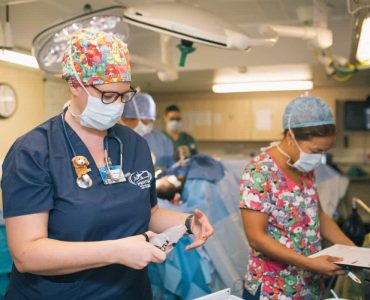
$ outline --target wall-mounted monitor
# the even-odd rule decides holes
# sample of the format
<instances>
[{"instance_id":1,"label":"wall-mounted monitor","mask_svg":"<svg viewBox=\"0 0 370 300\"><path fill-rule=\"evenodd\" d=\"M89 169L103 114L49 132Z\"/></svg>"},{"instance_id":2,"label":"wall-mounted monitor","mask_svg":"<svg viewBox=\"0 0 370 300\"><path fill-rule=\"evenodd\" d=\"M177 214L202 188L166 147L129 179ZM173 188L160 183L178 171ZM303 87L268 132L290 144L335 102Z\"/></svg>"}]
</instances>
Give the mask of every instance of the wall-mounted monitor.
<instances>
[{"instance_id":1,"label":"wall-mounted monitor","mask_svg":"<svg viewBox=\"0 0 370 300\"><path fill-rule=\"evenodd\" d=\"M370 130L370 97L365 101L346 101L344 104L344 126L345 130L356 130L361 131Z\"/></svg>"}]
</instances>

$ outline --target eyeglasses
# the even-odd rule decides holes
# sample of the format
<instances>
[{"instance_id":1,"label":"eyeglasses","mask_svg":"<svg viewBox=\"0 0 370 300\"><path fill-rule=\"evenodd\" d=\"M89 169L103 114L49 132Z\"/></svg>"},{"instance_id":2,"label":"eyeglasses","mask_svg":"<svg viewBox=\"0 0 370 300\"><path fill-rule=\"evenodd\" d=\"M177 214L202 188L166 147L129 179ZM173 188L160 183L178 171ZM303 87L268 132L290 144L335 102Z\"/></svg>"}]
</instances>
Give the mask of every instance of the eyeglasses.
<instances>
[{"instance_id":1,"label":"eyeglasses","mask_svg":"<svg viewBox=\"0 0 370 300\"><path fill-rule=\"evenodd\" d=\"M131 87L130 88L128 91L121 93L116 92L112 91L103 91L97 88L96 86L92 85L90 86L101 93L101 101L105 104L110 104L114 102L119 98L120 98L121 102L124 103L131 101L137 92L137 90Z\"/></svg>"}]
</instances>

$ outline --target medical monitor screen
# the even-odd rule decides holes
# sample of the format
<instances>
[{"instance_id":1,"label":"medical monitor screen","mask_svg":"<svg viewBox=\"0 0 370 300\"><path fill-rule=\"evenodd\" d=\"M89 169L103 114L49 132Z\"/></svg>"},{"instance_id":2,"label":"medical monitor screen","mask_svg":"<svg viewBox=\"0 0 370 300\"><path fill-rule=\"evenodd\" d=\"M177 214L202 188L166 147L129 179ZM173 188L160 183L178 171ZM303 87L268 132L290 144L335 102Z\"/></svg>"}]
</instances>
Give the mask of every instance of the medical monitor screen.
<instances>
[{"instance_id":1,"label":"medical monitor screen","mask_svg":"<svg viewBox=\"0 0 370 300\"><path fill-rule=\"evenodd\" d=\"M344 105L344 113L345 129L348 130L361 131L370 130L370 101L346 101Z\"/></svg>"}]
</instances>

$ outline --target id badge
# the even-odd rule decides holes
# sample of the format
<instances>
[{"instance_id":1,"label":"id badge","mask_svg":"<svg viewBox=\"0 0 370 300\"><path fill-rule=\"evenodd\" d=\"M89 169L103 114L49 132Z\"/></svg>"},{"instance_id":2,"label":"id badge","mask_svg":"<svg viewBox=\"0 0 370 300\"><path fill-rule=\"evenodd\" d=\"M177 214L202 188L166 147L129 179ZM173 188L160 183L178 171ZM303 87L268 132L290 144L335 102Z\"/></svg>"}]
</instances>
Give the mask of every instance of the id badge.
<instances>
[{"instance_id":1,"label":"id badge","mask_svg":"<svg viewBox=\"0 0 370 300\"><path fill-rule=\"evenodd\" d=\"M119 165L115 165L110 167L110 171L108 170L106 166L99 168L99 171L103 181L105 185L113 184L126 181L126 179Z\"/></svg>"}]
</instances>

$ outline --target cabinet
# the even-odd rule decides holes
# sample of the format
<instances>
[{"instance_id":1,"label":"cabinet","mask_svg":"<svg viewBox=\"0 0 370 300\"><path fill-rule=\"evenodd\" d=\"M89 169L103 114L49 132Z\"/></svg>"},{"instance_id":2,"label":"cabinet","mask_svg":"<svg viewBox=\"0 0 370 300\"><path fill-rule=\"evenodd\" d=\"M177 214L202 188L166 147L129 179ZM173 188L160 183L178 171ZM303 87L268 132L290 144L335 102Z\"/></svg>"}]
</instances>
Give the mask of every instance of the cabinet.
<instances>
[{"instance_id":1,"label":"cabinet","mask_svg":"<svg viewBox=\"0 0 370 300\"><path fill-rule=\"evenodd\" d=\"M160 102L157 102L157 118L163 119L164 115L165 108L169 105L175 104L179 106L181 110L182 120L182 131L188 132L198 140L204 140L202 141L212 140L212 105L211 101L207 101L195 99L190 100L182 101L161 100Z\"/></svg>"},{"instance_id":2,"label":"cabinet","mask_svg":"<svg viewBox=\"0 0 370 300\"><path fill-rule=\"evenodd\" d=\"M251 120L250 102L240 99L235 99L231 98L226 100L222 99L217 99L211 100L212 104L211 106L213 118L212 119L212 140L217 141L245 141L250 139L251 127L250 118Z\"/></svg>"},{"instance_id":3,"label":"cabinet","mask_svg":"<svg viewBox=\"0 0 370 300\"><path fill-rule=\"evenodd\" d=\"M283 131L282 124L282 118L286 105L297 95L293 94L288 96L272 94L261 96L257 94L250 95L240 94L196 94L192 95L180 95L170 97L157 102L158 111L162 117L166 105L175 104L179 106L182 112L183 122L183 130L188 132L194 136L199 141L250 141L262 142L278 140L282 138Z\"/></svg>"},{"instance_id":4,"label":"cabinet","mask_svg":"<svg viewBox=\"0 0 370 300\"><path fill-rule=\"evenodd\" d=\"M188 101L184 101L179 104L182 112L182 126L183 130L190 133L198 140L212 140L212 108L211 101L205 101L192 100Z\"/></svg>"}]
</instances>

